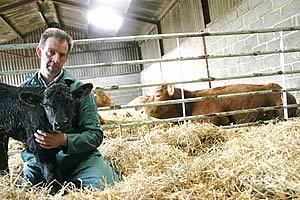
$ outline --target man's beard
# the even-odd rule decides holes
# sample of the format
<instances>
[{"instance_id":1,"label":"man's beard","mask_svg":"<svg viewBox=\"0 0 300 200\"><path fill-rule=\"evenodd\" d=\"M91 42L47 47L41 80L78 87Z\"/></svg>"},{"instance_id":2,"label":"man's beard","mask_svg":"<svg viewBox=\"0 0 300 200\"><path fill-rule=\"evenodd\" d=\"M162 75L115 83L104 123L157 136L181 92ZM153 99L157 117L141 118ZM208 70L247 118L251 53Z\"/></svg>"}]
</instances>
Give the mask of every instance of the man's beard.
<instances>
[{"instance_id":1,"label":"man's beard","mask_svg":"<svg viewBox=\"0 0 300 200\"><path fill-rule=\"evenodd\" d=\"M58 67L51 65L47 65L47 74L50 76L56 76L60 73L60 69Z\"/></svg>"}]
</instances>

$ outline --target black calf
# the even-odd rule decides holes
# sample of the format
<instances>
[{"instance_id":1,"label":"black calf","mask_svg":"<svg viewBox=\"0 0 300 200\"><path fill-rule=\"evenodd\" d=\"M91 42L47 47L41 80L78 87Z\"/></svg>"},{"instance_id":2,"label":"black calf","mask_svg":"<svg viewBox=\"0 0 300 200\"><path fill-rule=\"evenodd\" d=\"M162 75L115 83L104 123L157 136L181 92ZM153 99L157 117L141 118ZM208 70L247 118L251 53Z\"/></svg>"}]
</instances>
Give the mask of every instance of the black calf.
<instances>
[{"instance_id":1,"label":"black calf","mask_svg":"<svg viewBox=\"0 0 300 200\"><path fill-rule=\"evenodd\" d=\"M41 148L35 140L33 133L39 129L46 132L64 131L72 126L72 122L75 100L82 97L86 96L91 92L93 85L89 83L81 86L77 89L72 91L66 86L62 84L54 84L48 88L40 87L27 87L29 86L19 87L11 86L6 84L0 83L0 173L3 174L8 172L8 139L11 137L26 144L27 148L34 154L37 160L41 165L44 177L48 185L54 180L61 181L58 172L55 154L60 150L58 149L51 149L49 150ZM59 188L59 184L53 184L53 191L56 192Z\"/></svg>"}]
</instances>

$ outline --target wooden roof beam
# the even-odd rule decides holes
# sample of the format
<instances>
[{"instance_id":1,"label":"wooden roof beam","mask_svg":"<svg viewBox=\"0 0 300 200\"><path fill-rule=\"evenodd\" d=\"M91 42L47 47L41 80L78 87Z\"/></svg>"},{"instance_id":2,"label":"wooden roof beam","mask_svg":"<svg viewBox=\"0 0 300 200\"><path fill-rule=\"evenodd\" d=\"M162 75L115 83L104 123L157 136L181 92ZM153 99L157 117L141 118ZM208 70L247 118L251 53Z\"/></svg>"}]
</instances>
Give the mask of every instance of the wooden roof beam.
<instances>
[{"instance_id":1,"label":"wooden roof beam","mask_svg":"<svg viewBox=\"0 0 300 200\"><path fill-rule=\"evenodd\" d=\"M124 18L131 19L143 22L152 24L156 25L160 22L159 21L158 19L148 18L144 16L133 14L125 14L127 15L123 16Z\"/></svg>"},{"instance_id":2,"label":"wooden roof beam","mask_svg":"<svg viewBox=\"0 0 300 200\"><path fill-rule=\"evenodd\" d=\"M5 26L11 31L14 32L14 33L17 37L18 38L22 40L23 40L23 36L22 38L21 34L17 33L19 32L15 30L1 15L0 18L0 22Z\"/></svg>"},{"instance_id":3,"label":"wooden roof beam","mask_svg":"<svg viewBox=\"0 0 300 200\"><path fill-rule=\"evenodd\" d=\"M53 3L55 11L56 17L57 15L58 27L61 28L62 28L62 23L60 17L60 15L58 11L57 5L54 3Z\"/></svg>"},{"instance_id":4,"label":"wooden roof beam","mask_svg":"<svg viewBox=\"0 0 300 200\"><path fill-rule=\"evenodd\" d=\"M66 0L52 0L55 8L57 17L59 24L58 24L60 29L63 26L60 15L58 11L57 5L61 4L62 5L68 6L72 6L76 8L87 10L89 9L89 6L86 4L79 3Z\"/></svg>"},{"instance_id":5,"label":"wooden roof beam","mask_svg":"<svg viewBox=\"0 0 300 200\"><path fill-rule=\"evenodd\" d=\"M49 24L47 19L41 8L41 6L39 2L37 1L36 3L40 14L41 16L41 17L45 23L47 28L48 26L49 28Z\"/></svg>"},{"instance_id":6,"label":"wooden roof beam","mask_svg":"<svg viewBox=\"0 0 300 200\"><path fill-rule=\"evenodd\" d=\"M178 0L173 0L169 2L169 3L164 9L161 13L158 18L160 20L173 8L176 4L177 2L178 4Z\"/></svg>"},{"instance_id":7,"label":"wooden roof beam","mask_svg":"<svg viewBox=\"0 0 300 200\"><path fill-rule=\"evenodd\" d=\"M53 3L60 4L64 5L71 6L83 9L87 9L85 10L89 9L89 5L75 2L70 1L66 0L53 0Z\"/></svg>"},{"instance_id":8,"label":"wooden roof beam","mask_svg":"<svg viewBox=\"0 0 300 200\"><path fill-rule=\"evenodd\" d=\"M1 13L12 10L16 9L21 6L23 6L30 3L35 2L37 2L37 0L21 0L23 1L19 1L15 3L7 5L8 6L4 6L0 8L0 13Z\"/></svg>"}]
</instances>

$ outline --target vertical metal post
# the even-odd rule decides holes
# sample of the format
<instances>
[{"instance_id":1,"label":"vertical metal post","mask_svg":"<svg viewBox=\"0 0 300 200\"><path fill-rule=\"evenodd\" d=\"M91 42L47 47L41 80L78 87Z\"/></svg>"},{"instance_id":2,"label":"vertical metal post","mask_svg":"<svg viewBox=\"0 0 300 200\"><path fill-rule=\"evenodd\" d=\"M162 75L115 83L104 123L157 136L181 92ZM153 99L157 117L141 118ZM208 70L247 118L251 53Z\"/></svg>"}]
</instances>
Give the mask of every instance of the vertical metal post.
<instances>
[{"instance_id":1,"label":"vertical metal post","mask_svg":"<svg viewBox=\"0 0 300 200\"><path fill-rule=\"evenodd\" d=\"M180 67L181 73L181 81L183 81L183 74L182 63L181 59L182 57L180 49L180 43L179 38L176 38L178 53ZM183 101L182 103L182 107L183 117L186 117L185 103ZM183 100L184 98L184 93L183 84L181 84L181 96Z\"/></svg>"},{"instance_id":2,"label":"vertical metal post","mask_svg":"<svg viewBox=\"0 0 300 200\"><path fill-rule=\"evenodd\" d=\"M161 81L164 82L163 73L162 66L162 62L159 62L160 74ZM160 49L160 58L161 60L163 55L162 52L162 48L158 48ZM161 47L161 43L160 40L157 40L159 46Z\"/></svg>"},{"instance_id":3,"label":"vertical metal post","mask_svg":"<svg viewBox=\"0 0 300 200\"><path fill-rule=\"evenodd\" d=\"M284 119L286 120L288 119L288 115L287 100L286 83L285 73L281 75L282 81L282 85L284 92L282 94L282 98L284 109ZM280 52L280 61L281 71L284 72L285 72L284 59L284 53ZM283 51L284 49L284 44L283 31L280 31L280 50Z\"/></svg>"},{"instance_id":4,"label":"vertical metal post","mask_svg":"<svg viewBox=\"0 0 300 200\"><path fill-rule=\"evenodd\" d=\"M209 70L208 59L207 48L206 43L205 36L202 37L203 45L204 53L205 57L206 69L207 73L207 77L210 78L210 74ZM211 81L207 82L209 83L209 88L213 87L211 85Z\"/></svg>"}]
</instances>

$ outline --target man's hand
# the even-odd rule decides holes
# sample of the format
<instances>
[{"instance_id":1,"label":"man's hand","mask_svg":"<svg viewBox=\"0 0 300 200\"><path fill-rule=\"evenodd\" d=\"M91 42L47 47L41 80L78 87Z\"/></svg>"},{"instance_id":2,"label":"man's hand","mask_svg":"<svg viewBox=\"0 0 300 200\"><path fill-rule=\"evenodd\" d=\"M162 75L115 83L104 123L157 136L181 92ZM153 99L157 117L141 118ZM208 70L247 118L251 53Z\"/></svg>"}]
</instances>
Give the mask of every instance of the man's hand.
<instances>
[{"instance_id":1,"label":"man's hand","mask_svg":"<svg viewBox=\"0 0 300 200\"><path fill-rule=\"evenodd\" d=\"M55 148L62 146L67 146L67 137L65 133L59 132L51 132L51 133L40 131L42 130L37 130L37 133L34 133L35 138L36 142L38 142L42 148L46 149L50 149Z\"/></svg>"}]
</instances>

